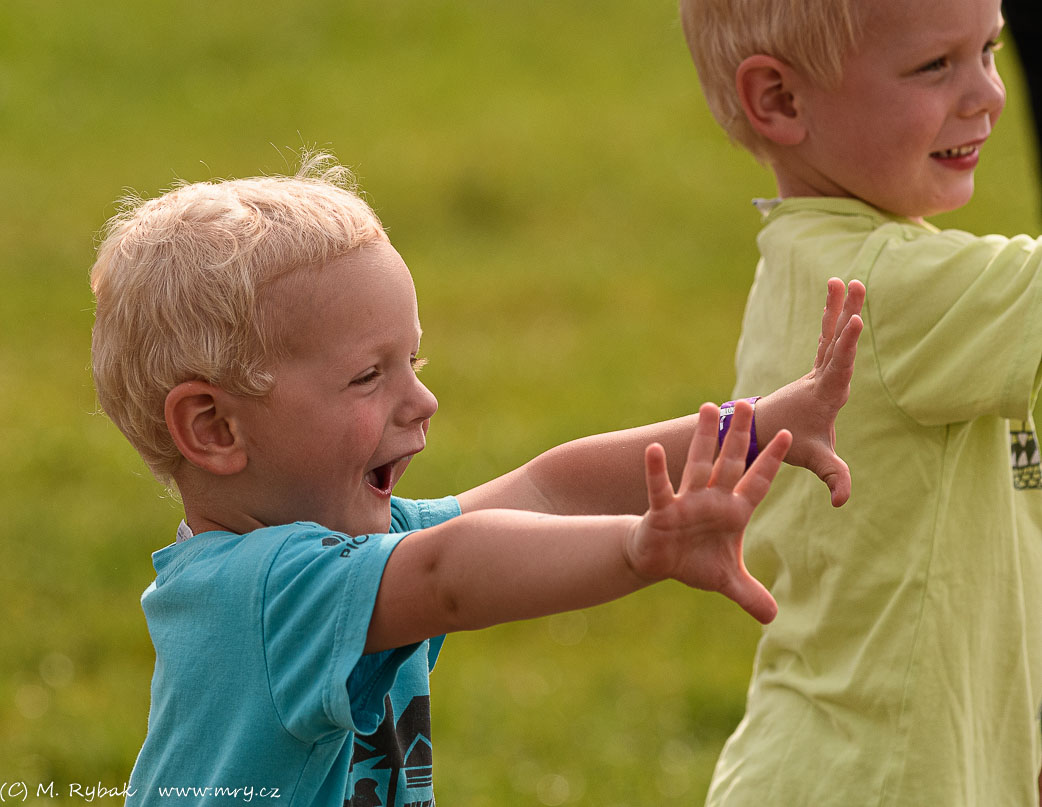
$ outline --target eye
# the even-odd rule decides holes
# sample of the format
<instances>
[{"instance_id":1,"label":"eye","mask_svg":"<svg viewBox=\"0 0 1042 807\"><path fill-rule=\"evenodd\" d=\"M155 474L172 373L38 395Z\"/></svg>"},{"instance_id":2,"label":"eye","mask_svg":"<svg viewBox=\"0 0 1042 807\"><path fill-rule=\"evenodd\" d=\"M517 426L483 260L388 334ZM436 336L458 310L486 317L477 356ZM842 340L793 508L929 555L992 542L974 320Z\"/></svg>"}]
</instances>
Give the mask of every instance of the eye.
<instances>
[{"instance_id":1,"label":"eye","mask_svg":"<svg viewBox=\"0 0 1042 807\"><path fill-rule=\"evenodd\" d=\"M377 368L374 367L367 370L362 374L353 379L350 383L351 386L366 386L372 384L380 377L381 373Z\"/></svg>"},{"instance_id":2,"label":"eye","mask_svg":"<svg viewBox=\"0 0 1042 807\"><path fill-rule=\"evenodd\" d=\"M939 57L926 64L919 68L917 72L922 73L936 72L941 70L948 66L949 62L947 57Z\"/></svg>"},{"instance_id":3,"label":"eye","mask_svg":"<svg viewBox=\"0 0 1042 807\"><path fill-rule=\"evenodd\" d=\"M415 356L412 356L410 360L412 369L414 373L419 373L428 363L428 359Z\"/></svg>"},{"instance_id":4,"label":"eye","mask_svg":"<svg viewBox=\"0 0 1042 807\"><path fill-rule=\"evenodd\" d=\"M995 54L1003 48L1004 44L1000 39L993 39L986 44L983 50L986 64L994 61Z\"/></svg>"}]
</instances>

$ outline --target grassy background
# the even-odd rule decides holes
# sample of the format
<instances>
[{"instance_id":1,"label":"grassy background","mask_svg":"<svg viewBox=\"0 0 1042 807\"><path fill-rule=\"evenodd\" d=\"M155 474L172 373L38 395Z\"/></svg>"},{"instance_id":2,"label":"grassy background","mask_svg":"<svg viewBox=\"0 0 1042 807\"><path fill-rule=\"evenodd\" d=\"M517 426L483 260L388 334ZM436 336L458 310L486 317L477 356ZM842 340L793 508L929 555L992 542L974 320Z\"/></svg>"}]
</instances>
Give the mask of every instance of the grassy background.
<instances>
[{"instance_id":1,"label":"grassy background","mask_svg":"<svg viewBox=\"0 0 1042 807\"><path fill-rule=\"evenodd\" d=\"M127 777L145 729L153 654L137 598L153 576L149 553L170 541L180 515L111 425L95 414L88 369L91 302L87 279L96 234L126 187L151 196L178 178L189 180L290 171L301 145L330 148L352 166L416 277L430 365L423 376L442 402L428 451L412 465L399 493L426 497L460 491L572 436L666 418L728 396L743 299L753 273L757 220L748 199L774 192L769 175L724 140L704 109L671 0L515 3L360 0L121 2L114 0L5 0L0 7L0 767L0 781L121 784ZM665 585L608 607L451 638L433 679L439 802L457 807L511 804L663 805L700 803L717 751L740 716L757 627L724 599ZM1037 231L1035 168L1013 53L1002 54L1012 102L978 172L980 192L972 205L938 222L978 231Z\"/></svg>"}]
</instances>

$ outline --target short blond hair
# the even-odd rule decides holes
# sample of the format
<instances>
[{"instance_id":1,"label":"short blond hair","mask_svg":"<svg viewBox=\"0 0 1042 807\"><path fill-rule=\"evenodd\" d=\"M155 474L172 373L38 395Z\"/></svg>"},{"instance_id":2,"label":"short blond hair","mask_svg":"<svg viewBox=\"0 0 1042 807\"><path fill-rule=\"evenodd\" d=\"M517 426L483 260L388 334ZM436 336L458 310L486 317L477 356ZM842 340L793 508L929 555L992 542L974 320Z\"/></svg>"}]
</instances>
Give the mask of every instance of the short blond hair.
<instances>
[{"instance_id":1,"label":"short blond hair","mask_svg":"<svg viewBox=\"0 0 1042 807\"><path fill-rule=\"evenodd\" d=\"M709 108L716 119L732 139L762 159L765 155L763 139L750 125L743 111L736 88L736 74L739 66L746 58L758 54L770 55L802 71L824 86L835 86L841 78L843 62L857 41L860 16L856 0L679 0L683 28Z\"/></svg>"},{"instance_id":2,"label":"short blond hair","mask_svg":"<svg viewBox=\"0 0 1042 807\"><path fill-rule=\"evenodd\" d=\"M307 158L296 176L274 176L180 184L155 199L125 198L120 212L107 222L89 279L97 302L92 341L92 368L99 403L162 483L170 485L181 458L165 423L164 409L167 393L185 380L204 380L235 394L263 396L274 386L271 367L280 350L281 337L273 322L278 300L266 300L265 286L298 269L320 266L350 250L388 238L377 216L356 190L351 173L325 153Z\"/></svg>"}]
</instances>

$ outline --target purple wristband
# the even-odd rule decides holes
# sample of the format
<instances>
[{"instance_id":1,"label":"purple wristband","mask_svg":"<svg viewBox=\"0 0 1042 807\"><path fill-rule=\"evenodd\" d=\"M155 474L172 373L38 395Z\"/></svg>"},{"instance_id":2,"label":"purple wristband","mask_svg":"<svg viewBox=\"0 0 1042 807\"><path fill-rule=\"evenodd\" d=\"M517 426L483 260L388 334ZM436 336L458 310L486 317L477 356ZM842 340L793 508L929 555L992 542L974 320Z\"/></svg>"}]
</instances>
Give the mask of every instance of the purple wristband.
<instances>
[{"instance_id":1,"label":"purple wristband","mask_svg":"<svg viewBox=\"0 0 1042 807\"><path fill-rule=\"evenodd\" d=\"M735 409L735 401L725 402L720 407L719 427L718 436L718 445L722 446L725 437L729 429ZM761 396L743 399L754 406L753 419L750 425L750 439L746 461L746 469L750 466L758 455L758 447L755 424L755 404Z\"/></svg>"}]
</instances>

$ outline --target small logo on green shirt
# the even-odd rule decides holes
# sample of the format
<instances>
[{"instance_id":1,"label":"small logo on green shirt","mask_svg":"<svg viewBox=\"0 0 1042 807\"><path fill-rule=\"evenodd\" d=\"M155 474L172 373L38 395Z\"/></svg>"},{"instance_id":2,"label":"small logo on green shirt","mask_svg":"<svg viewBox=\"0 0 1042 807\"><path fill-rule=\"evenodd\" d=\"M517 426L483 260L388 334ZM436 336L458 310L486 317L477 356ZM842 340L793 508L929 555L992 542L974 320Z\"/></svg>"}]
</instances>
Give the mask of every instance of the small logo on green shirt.
<instances>
[{"instance_id":1,"label":"small logo on green shirt","mask_svg":"<svg viewBox=\"0 0 1042 807\"><path fill-rule=\"evenodd\" d=\"M1030 422L1016 421L1010 421L1011 459L1014 487L1018 489L1037 489L1042 488L1042 458L1035 433Z\"/></svg>"}]
</instances>

